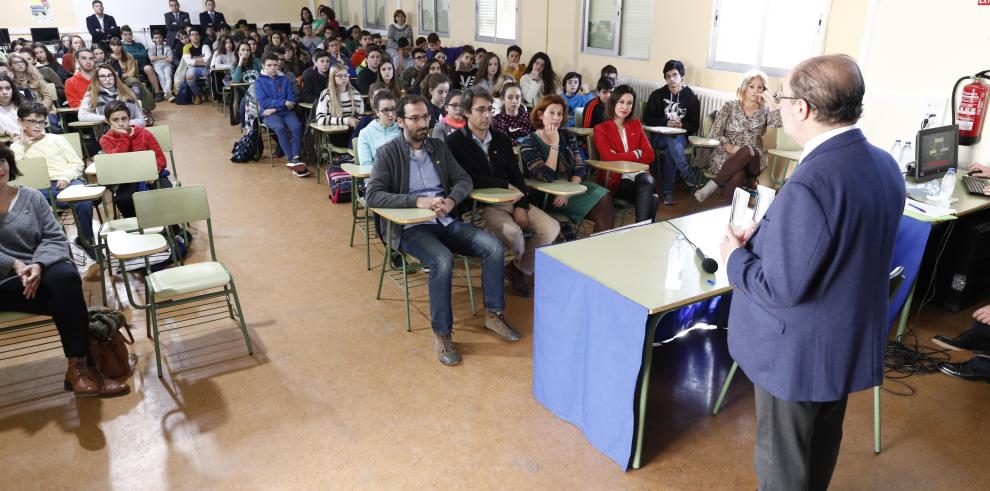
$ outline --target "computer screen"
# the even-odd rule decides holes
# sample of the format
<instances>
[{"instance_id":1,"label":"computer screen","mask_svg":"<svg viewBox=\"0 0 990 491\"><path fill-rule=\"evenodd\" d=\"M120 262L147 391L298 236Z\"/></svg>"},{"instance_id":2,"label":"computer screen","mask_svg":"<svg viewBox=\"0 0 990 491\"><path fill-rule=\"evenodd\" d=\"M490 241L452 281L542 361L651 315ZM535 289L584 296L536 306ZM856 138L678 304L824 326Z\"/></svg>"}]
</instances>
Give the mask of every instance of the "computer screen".
<instances>
[{"instance_id":1,"label":"computer screen","mask_svg":"<svg viewBox=\"0 0 990 491\"><path fill-rule=\"evenodd\" d=\"M160 32L164 36L168 35L167 34L167 26L165 25L150 25L149 27L149 31L150 31L149 35L153 35L156 32Z\"/></svg>"},{"instance_id":2,"label":"computer screen","mask_svg":"<svg viewBox=\"0 0 990 491\"><path fill-rule=\"evenodd\" d=\"M49 43L53 42L58 44L60 36L58 28L31 28L30 31L33 42Z\"/></svg>"},{"instance_id":3,"label":"computer screen","mask_svg":"<svg viewBox=\"0 0 990 491\"><path fill-rule=\"evenodd\" d=\"M939 177L949 169L957 167L958 141L958 125L951 125L941 127L925 129L918 132L917 137L915 176L917 181L925 181Z\"/></svg>"},{"instance_id":4,"label":"computer screen","mask_svg":"<svg viewBox=\"0 0 990 491\"><path fill-rule=\"evenodd\" d=\"M273 32L276 31L282 32L284 34L288 35L291 31L291 24L287 23L271 23L270 26Z\"/></svg>"},{"instance_id":5,"label":"computer screen","mask_svg":"<svg viewBox=\"0 0 990 491\"><path fill-rule=\"evenodd\" d=\"M10 37L8 28L0 28L0 48L5 49L9 48L10 44Z\"/></svg>"}]
</instances>

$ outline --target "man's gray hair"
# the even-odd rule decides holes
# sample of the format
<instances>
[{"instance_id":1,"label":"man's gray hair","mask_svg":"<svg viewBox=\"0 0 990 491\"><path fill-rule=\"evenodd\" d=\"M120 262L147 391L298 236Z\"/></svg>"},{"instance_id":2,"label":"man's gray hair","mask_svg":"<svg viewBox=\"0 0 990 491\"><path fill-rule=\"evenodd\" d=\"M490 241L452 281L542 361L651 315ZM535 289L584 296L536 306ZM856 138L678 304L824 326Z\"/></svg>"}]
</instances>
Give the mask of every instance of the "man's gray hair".
<instances>
[{"instance_id":1,"label":"man's gray hair","mask_svg":"<svg viewBox=\"0 0 990 491\"><path fill-rule=\"evenodd\" d=\"M826 55L803 60L791 72L789 85L794 97L805 100L816 112L815 120L824 124L855 124L861 116L865 83L861 72L855 60L847 55Z\"/></svg>"}]
</instances>

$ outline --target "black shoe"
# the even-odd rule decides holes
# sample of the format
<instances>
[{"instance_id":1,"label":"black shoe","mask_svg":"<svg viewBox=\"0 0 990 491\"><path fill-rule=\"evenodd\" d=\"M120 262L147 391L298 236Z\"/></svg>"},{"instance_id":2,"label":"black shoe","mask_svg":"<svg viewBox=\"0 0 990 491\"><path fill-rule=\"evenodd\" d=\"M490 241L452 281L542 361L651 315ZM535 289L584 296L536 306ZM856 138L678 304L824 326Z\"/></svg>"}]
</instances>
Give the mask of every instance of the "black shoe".
<instances>
[{"instance_id":1,"label":"black shoe","mask_svg":"<svg viewBox=\"0 0 990 491\"><path fill-rule=\"evenodd\" d=\"M92 247L88 247L83 244L78 235L74 240L74 243L82 249L89 258L95 261L96 259L95 254Z\"/></svg>"},{"instance_id":2,"label":"black shoe","mask_svg":"<svg viewBox=\"0 0 990 491\"><path fill-rule=\"evenodd\" d=\"M664 205L669 206L673 206L677 204L677 202L673 194L674 193L666 193L664 196L663 201Z\"/></svg>"},{"instance_id":3,"label":"black shoe","mask_svg":"<svg viewBox=\"0 0 990 491\"><path fill-rule=\"evenodd\" d=\"M946 349L955 350L990 351L990 329L983 327L975 326L954 337L939 335L933 337L932 342Z\"/></svg>"},{"instance_id":4,"label":"black shoe","mask_svg":"<svg viewBox=\"0 0 990 491\"><path fill-rule=\"evenodd\" d=\"M505 268L505 275L509 282L512 292L518 296L526 298L530 297L532 293L531 288L526 284L525 276L511 261Z\"/></svg>"},{"instance_id":5,"label":"black shoe","mask_svg":"<svg viewBox=\"0 0 990 491\"><path fill-rule=\"evenodd\" d=\"M939 370L946 374L963 380L990 383L990 355L977 355L965 362L959 363L943 363L939 365Z\"/></svg>"}]
</instances>

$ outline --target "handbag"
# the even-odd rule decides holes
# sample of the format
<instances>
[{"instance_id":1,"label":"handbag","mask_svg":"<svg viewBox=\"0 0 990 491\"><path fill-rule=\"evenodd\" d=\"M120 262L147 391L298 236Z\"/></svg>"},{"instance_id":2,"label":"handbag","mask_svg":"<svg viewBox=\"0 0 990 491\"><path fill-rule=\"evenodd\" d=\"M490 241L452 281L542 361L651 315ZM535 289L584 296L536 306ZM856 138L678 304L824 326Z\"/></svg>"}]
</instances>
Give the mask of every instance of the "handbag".
<instances>
[{"instance_id":1,"label":"handbag","mask_svg":"<svg viewBox=\"0 0 990 491\"><path fill-rule=\"evenodd\" d=\"M90 352L97 368L104 376L112 378L124 378L130 375L131 371L128 346L134 343L134 338L124 316L120 312L104 307L91 307L89 311Z\"/></svg>"}]
</instances>

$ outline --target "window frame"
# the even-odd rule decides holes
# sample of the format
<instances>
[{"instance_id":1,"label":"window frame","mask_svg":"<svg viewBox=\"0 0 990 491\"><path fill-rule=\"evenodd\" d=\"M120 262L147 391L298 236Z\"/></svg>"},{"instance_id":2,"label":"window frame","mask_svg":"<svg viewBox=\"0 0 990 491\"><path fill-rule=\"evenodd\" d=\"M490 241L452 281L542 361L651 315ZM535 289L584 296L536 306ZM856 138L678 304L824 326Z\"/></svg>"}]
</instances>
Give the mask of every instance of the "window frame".
<instances>
[{"instance_id":1,"label":"window frame","mask_svg":"<svg viewBox=\"0 0 990 491\"><path fill-rule=\"evenodd\" d=\"M389 0L383 0L384 5L384 9L383 13L384 17L382 20L383 24L379 25L370 23L368 13L369 1L362 1L362 11L364 23L363 28L370 31L372 30L379 31L386 31L389 24L387 21L388 8Z\"/></svg>"},{"instance_id":2,"label":"window frame","mask_svg":"<svg viewBox=\"0 0 990 491\"><path fill-rule=\"evenodd\" d=\"M479 26L480 4L482 0L475 0L475 41L497 44L512 45L518 43L520 2L519 0L515 0L515 14L513 20L515 25L513 30L515 35L514 39L501 38L497 37L499 20L498 15L498 0L488 0L495 3L495 26L495 36L483 36L479 34L480 31Z\"/></svg>"},{"instance_id":3,"label":"window frame","mask_svg":"<svg viewBox=\"0 0 990 491\"><path fill-rule=\"evenodd\" d=\"M595 48L588 46L589 35L588 24L591 0L583 0L581 52L584 54L617 57L625 59L649 61L652 42L648 45L646 56L641 56L621 55L620 48L623 13L623 4L624 0L613 0L616 12L615 17L615 31L613 45L612 49Z\"/></svg>"},{"instance_id":4,"label":"window frame","mask_svg":"<svg viewBox=\"0 0 990 491\"><path fill-rule=\"evenodd\" d=\"M439 37L450 38L450 0L418 0L418 5L417 10L419 29L424 37L432 32L436 32ZM446 31L440 31L437 26L437 14L438 10L437 5L441 3L445 3L447 13L448 23ZM433 26L428 27L423 24L424 16L422 15L424 2L429 2L433 4Z\"/></svg>"},{"instance_id":5,"label":"window frame","mask_svg":"<svg viewBox=\"0 0 990 491\"><path fill-rule=\"evenodd\" d=\"M348 19L349 9L348 0L329 0L327 4L334 12L337 22L342 26L349 25L350 23ZM339 9L336 7L342 7Z\"/></svg>"},{"instance_id":6,"label":"window frame","mask_svg":"<svg viewBox=\"0 0 990 491\"><path fill-rule=\"evenodd\" d=\"M715 59L718 42L718 30L719 10L724 0L713 0L711 20L710 24L711 29L706 67L708 69L744 73L753 69L761 70L770 77L784 77L790 68L768 67L763 65L763 59L766 35L765 27L772 0L768 0L764 8L761 25L759 29L759 43L756 58L756 63L750 64L719 61ZM832 0L823 0L823 8L819 17L815 42L815 49L809 56L823 55L827 28L832 6Z\"/></svg>"}]
</instances>

